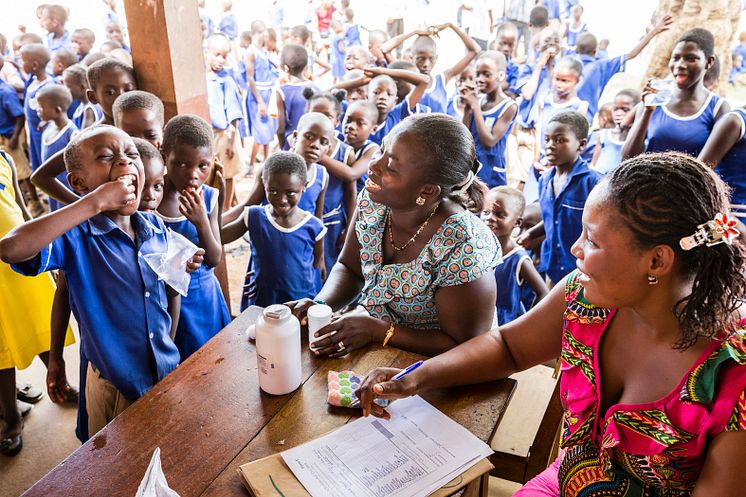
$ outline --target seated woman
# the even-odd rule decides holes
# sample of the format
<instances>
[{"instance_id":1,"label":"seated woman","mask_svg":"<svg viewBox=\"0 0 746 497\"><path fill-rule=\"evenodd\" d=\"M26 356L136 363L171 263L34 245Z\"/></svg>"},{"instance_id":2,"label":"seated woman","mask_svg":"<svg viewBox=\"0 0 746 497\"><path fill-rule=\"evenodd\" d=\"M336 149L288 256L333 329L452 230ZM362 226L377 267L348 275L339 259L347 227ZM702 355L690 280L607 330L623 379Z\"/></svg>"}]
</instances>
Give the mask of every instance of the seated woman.
<instances>
[{"instance_id":1,"label":"seated woman","mask_svg":"<svg viewBox=\"0 0 746 497\"><path fill-rule=\"evenodd\" d=\"M433 388L498 379L561 355L562 372L560 393L565 412L560 456L553 464L514 495L523 497L590 496L743 496L743 480L739 475L746 452L746 332L742 299L746 292L746 254L729 217L726 189L716 174L697 160L675 153L642 155L624 162L591 191L583 216L583 233L572 249L579 267L528 313L495 332L485 334L428 361L401 380L389 381L397 369L376 369L363 381L360 392L364 413L385 417L389 414L371 401L375 397L397 399Z\"/></svg>"},{"instance_id":2,"label":"seated woman","mask_svg":"<svg viewBox=\"0 0 746 497\"><path fill-rule=\"evenodd\" d=\"M358 303L367 312L353 311L336 318L317 334L323 338L313 344L316 354L337 357L372 343L389 345L426 355L441 353L494 327L496 290L494 269L501 261L499 243L486 225L466 207L481 211L484 194L483 186L475 177L477 165L474 143L469 130L457 120L444 114L418 114L403 121L388 134L379 152L371 160L366 188L360 193L354 231L349 232L338 261L316 299L338 310L360 297ZM288 304L302 318L313 301L305 299Z\"/></svg>"}]
</instances>

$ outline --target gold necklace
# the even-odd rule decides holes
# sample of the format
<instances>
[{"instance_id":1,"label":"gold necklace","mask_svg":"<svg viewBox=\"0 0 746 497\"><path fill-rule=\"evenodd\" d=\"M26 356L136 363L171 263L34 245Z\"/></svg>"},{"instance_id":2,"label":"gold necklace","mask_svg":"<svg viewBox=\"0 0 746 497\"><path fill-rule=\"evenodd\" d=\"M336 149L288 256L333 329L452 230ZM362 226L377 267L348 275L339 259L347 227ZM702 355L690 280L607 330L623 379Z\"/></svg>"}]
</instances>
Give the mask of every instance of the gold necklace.
<instances>
[{"instance_id":1,"label":"gold necklace","mask_svg":"<svg viewBox=\"0 0 746 497\"><path fill-rule=\"evenodd\" d=\"M390 208L387 212L387 217L386 222L389 233L389 240L390 244L395 251L402 251L409 247L416 240L420 234L428 224L431 219L439 207L438 203L433 210L424 222L417 230L415 233L403 246L399 247L394 243L393 236L393 231L391 217L391 213Z\"/></svg>"}]
</instances>

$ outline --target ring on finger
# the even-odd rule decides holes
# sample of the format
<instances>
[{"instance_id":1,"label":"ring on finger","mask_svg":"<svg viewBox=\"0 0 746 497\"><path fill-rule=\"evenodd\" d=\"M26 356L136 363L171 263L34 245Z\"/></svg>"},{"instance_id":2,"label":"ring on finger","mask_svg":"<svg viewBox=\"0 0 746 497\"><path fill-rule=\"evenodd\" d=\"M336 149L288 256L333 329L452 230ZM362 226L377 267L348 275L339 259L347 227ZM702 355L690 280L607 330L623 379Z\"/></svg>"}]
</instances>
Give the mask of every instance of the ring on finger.
<instances>
[{"instance_id":1,"label":"ring on finger","mask_svg":"<svg viewBox=\"0 0 746 497\"><path fill-rule=\"evenodd\" d=\"M342 351L343 350L345 349L345 345L344 345L343 341L339 341L341 342L338 342L338 350Z\"/></svg>"}]
</instances>

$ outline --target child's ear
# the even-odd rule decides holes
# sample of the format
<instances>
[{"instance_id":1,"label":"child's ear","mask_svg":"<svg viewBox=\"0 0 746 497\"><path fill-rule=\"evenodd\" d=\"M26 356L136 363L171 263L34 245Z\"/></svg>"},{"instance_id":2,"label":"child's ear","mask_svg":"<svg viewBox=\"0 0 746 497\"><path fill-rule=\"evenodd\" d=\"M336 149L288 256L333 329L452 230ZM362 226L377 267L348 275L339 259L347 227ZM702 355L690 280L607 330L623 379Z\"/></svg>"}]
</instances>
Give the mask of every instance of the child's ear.
<instances>
[{"instance_id":1,"label":"child's ear","mask_svg":"<svg viewBox=\"0 0 746 497\"><path fill-rule=\"evenodd\" d=\"M86 91L86 95L90 103L96 104L100 104L97 97L95 93L92 89L87 89Z\"/></svg>"},{"instance_id":2,"label":"child's ear","mask_svg":"<svg viewBox=\"0 0 746 497\"><path fill-rule=\"evenodd\" d=\"M506 80L507 74L505 70L503 70L498 72L497 78L499 82L503 82Z\"/></svg>"},{"instance_id":3,"label":"child's ear","mask_svg":"<svg viewBox=\"0 0 746 497\"><path fill-rule=\"evenodd\" d=\"M83 178L78 175L75 171L67 173L67 180L74 192L87 193L87 187L85 182Z\"/></svg>"},{"instance_id":4,"label":"child's ear","mask_svg":"<svg viewBox=\"0 0 746 497\"><path fill-rule=\"evenodd\" d=\"M523 223L523 218L521 217L519 218L518 218L515 224L515 228L521 228Z\"/></svg>"},{"instance_id":5,"label":"child's ear","mask_svg":"<svg viewBox=\"0 0 746 497\"><path fill-rule=\"evenodd\" d=\"M579 141L579 145L577 150L579 153L586 149L585 148L587 144L587 138L585 138L580 140Z\"/></svg>"}]
</instances>

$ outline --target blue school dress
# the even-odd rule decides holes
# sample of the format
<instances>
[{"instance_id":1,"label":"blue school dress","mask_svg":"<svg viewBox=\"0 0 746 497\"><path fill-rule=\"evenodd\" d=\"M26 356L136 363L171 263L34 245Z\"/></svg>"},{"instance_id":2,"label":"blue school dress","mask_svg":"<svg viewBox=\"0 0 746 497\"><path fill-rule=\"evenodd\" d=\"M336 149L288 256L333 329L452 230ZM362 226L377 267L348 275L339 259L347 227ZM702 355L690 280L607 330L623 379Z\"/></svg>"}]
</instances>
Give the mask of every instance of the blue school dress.
<instances>
[{"instance_id":1,"label":"blue school dress","mask_svg":"<svg viewBox=\"0 0 746 497\"><path fill-rule=\"evenodd\" d=\"M503 262L495 268L495 275L497 286L497 292L496 307L499 326L508 323L527 312L522 299L522 295L523 281L520 276L520 270L523 263L532 264L531 258L526 250L518 246L503 256Z\"/></svg>"},{"instance_id":2,"label":"blue school dress","mask_svg":"<svg viewBox=\"0 0 746 497\"><path fill-rule=\"evenodd\" d=\"M434 76L433 83L425 92L425 94L421 97L420 104L429 107L433 113L434 112L444 113L448 104L448 97L446 89L444 73L441 73Z\"/></svg>"},{"instance_id":3,"label":"blue school dress","mask_svg":"<svg viewBox=\"0 0 746 497\"><path fill-rule=\"evenodd\" d=\"M737 117L739 121L740 129L740 138L725 155L715 170L720 176L732 189L731 196L731 209L733 213L743 221L746 216L746 172L744 172L744 166L746 163L746 141L745 137L746 127L746 110L739 108L728 113Z\"/></svg>"},{"instance_id":4,"label":"blue school dress","mask_svg":"<svg viewBox=\"0 0 746 497\"><path fill-rule=\"evenodd\" d=\"M514 122L511 122L503 136L493 147L487 147L481 143L477 130L477 126L474 115L472 113L470 125L470 130L474 138L476 149L476 155L482 166L477 175L490 188L507 184L506 179L506 160L505 156L507 147L507 140ZM515 101L509 98L503 100L490 109L481 111L487 128L492 129L494 125L511 106L515 105Z\"/></svg>"},{"instance_id":5,"label":"blue school dress","mask_svg":"<svg viewBox=\"0 0 746 497\"><path fill-rule=\"evenodd\" d=\"M332 76L336 78L342 78L345 73L345 68L344 64L345 56L345 37L344 32L333 36L330 51L330 60L332 68Z\"/></svg>"},{"instance_id":6,"label":"blue school dress","mask_svg":"<svg viewBox=\"0 0 746 497\"><path fill-rule=\"evenodd\" d=\"M39 82L35 76L31 76L27 85L24 101L24 113L26 118L28 137L29 156L31 169L34 171L42 164L41 152L42 138L42 130L39 128L42 122L38 115L37 111L39 107L36 98L39 91L46 86L54 83L53 79L49 77L43 81Z\"/></svg>"},{"instance_id":7,"label":"blue school dress","mask_svg":"<svg viewBox=\"0 0 746 497\"><path fill-rule=\"evenodd\" d=\"M53 123L48 124L45 128L42 134L42 144L41 153L42 163L57 153L65 149L67 145L79 130L72 121L69 121L62 129L58 129ZM57 210L65 205L50 197L49 200L49 206L50 212ZM72 190L67 180L67 172L63 172L56 178L63 183L68 189Z\"/></svg>"},{"instance_id":8,"label":"blue school dress","mask_svg":"<svg viewBox=\"0 0 746 497\"><path fill-rule=\"evenodd\" d=\"M360 149L355 151L355 160L358 161L366 152L371 147L379 148L379 146L370 140L366 140ZM358 193L362 191L365 186L365 183L368 178L367 172L357 180L356 188Z\"/></svg>"},{"instance_id":9,"label":"blue school dress","mask_svg":"<svg viewBox=\"0 0 746 497\"><path fill-rule=\"evenodd\" d=\"M277 224L272 218L270 212L271 206L250 206L245 212L244 218L249 234L254 273L257 283L256 298L247 301L247 305L256 305L264 307L273 304L279 304L303 298L313 298L318 291L314 266L314 245L326 235L326 229L322 222L310 213L306 213L302 221L291 228L285 228Z\"/></svg>"},{"instance_id":10,"label":"blue school dress","mask_svg":"<svg viewBox=\"0 0 746 497\"><path fill-rule=\"evenodd\" d=\"M290 150L289 138L297 128L298 123L303 114L305 114L308 103L308 100L303 96L303 92L306 87L312 88L316 92L320 91L312 82L308 81L298 82L288 83L280 86L279 90L279 94L285 105L285 143L282 150Z\"/></svg>"},{"instance_id":11,"label":"blue school dress","mask_svg":"<svg viewBox=\"0 0 746 497\"><path fill-rule=\"evenodd\" d=\"M272 89L279 76L278 71L269 60L266 51L260 50L250 47L249 50L253 50L254 56L254 79L258 92L262 99L266 109L269 109L269 105L272 94ZM258 103L252 91L248 91L246 97L246 104L248 116L250 123L251 135L256 143L264 145L272 142L276 133L276 119L269 116L260 117L258 107Z\"/></svg>"},{"instance_id":12,"label":"blue school dress","mask_svg":"<svg viewBox=\"0 0 746 497\"><path fill-rule=\"evenodd\" d=\"M102 111L99 105L88 102L89 103L81 104L76 110L71 119L77 128L80 130L83 128L86 110L90 109L94 112L95 116L94 123L102 120L104 116Z\"/></svg>"},{"instance_id":13,"label":"blue school dress","mask_svg":"<svg viewBox=\"0 0 746 497\"><path fill-rule=\"evenodd\" d=\"M375 143L381 145L385 136L400 122L413 113L408 104L408 100L405 98L404 100L395 106L393 108L387 115L385 120L377 126L375 132L371 134L369 139Z\"/></svg>"},{"instance_id":14,"label":"blue school dress","mask_svg":"<svg viewBox=\"0 0 746 497\"><path fill-rule=\"evenodd\" d=\"M344 200L344 194L345 182L339 179L333 175L329 173L328 185L325 195L324 204L323 223L327 230L326 242L324 245L324 251L327 273L329 273L336 262L338 258L340 251L337 247L337 241L345 229L350 215L346 210ZM330 154L333 159L342 162L347 163L350 155L354 154L354 150L347 144L341 141L337 140L335 150Z\"/></svg>"},{"instance_id":15,"label":"blue school dress","mask_svg":"<svg viewBox=\"0 0 746 497\"><path fill-rule=\"evenodd\" d=\"M551 87L551 79L546 65L540 70L539 82L536 90L530 99L525 99L521 97L517 99L518 105L518 112L516 120L521 127L531 129L535 128L539 118L539 103L544 97L550 93ZM519 96L523 87L530 79L534 69L533 65L526 63L520 67L519 73L516 85L516 89Z\"/></svg>"},{"instance_id":16,"label":"blue school dress","mask_svg":"<svg viewBox=\"0 0 746 497\"><path fill-rule=\"evenodd\" d=\"M456 95L449 99L448 104L446 108L446 114L447 114L461 121L462 121L463 117L463 112L459 109L457 105L459 97L459 95Z\"/></svg>"},{"instance_id":17,"label":"blue school dress","mask_svg":"<svg viewBox=\"0 0 746 497\"><path fill-rule=\"evenodd\" d=\"M520 66L511 59L507 61L506 72L506 80L508 83L508 91L514 93L518 94L518 78L520 70Z\"/></svg>"},{"instance_id":18,"label":"blue school dress","mask_svg":"<svg viewBox=\"0 0 746 497\"><path fill-rule=\"evenodd\" d=\"M576 30L571 27L572 23L568 23L566 37L566 43L568 48L574 51L576 46L578 37L583 33L587 31L587 27L585 23L581 22L580 26Z\"/></svg>"},{"instance_id":19,"label":"blue school dress","mask_svg":"<svg viewBox=\"0 0 746 497\"><path fill-rule=\"evenodd\" d=\"M229 323L231 319L225 299L213 268L203 264L196 272L192 273L187 296L181 298L181 311L174 341L179 351L182 362L203 345ZM184 217L170 218L160 215L167 227L189 239L193 243L199 246L199 238L196 227ZM208 216L218 207L218 190L203 184L202 189Z\"/></svg>"},{"instance_id":20,"label":"blue school dress","mask_svg":"<svg viewBox=\"0 0 746 497\"><path fill-rule=\"evenodd\" d=\"M356 23L350 23L352 24L345 23L345 36L347 47L356 46L361 46L362 44L360 34L359 25Z\"/></svg>"},{"instance_id":21,"label":"blue school dress","mask_svg":"<svg viewBox=\"0 0 746 497\"><path fill-rule=\"evenodd\" d=\"M716 117L723 100L714 93L710 93L700 109L695 114L688 116L679 116L668 110L666 105L656 107L651 115L646 134L647 143L645 148L645 152L679 151L697 157L706 143L715 122Z\"/></svg>"},{"instance_id":22,"label":"blue school dress","mask_svg":"<svg viewBox=\"0 0 746 497\"><path fill-rule=\"evenodd\" d=\"M622 159L622 148L624 144L624 140L618 140L614 138L611 129L603 129L601 132L601 140L600 142L601 150L595 165L595 170L600 173L606 175L620 164Z\"/></svg>"}]
</instances>

